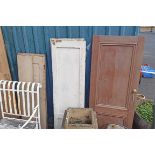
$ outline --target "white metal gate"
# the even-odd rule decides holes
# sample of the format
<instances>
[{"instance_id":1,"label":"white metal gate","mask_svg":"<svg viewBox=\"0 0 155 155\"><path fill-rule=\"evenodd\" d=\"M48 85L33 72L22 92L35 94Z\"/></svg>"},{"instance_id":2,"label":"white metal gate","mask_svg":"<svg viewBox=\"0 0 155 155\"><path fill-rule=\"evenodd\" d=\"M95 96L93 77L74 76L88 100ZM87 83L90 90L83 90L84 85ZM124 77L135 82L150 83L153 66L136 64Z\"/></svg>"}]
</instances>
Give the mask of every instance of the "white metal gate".
<instances>
[{"instance_id":1,"label":"white metal gate","mask_svg":"<svg viewBox=\"0 0 155 155\"><path fill-rule=\"evenodd\" d=\"M0 83L0 106L2 115L2 119L5 118L21 120L21 119L25 120L26 118L26 122L24 124L21 128L23 128L31 121L35 122L36 124L36 128L40 128L40 91L41 85L38 83L25 82L11 81L7 81L1 80Z\"/></svg>"}]
</instances>

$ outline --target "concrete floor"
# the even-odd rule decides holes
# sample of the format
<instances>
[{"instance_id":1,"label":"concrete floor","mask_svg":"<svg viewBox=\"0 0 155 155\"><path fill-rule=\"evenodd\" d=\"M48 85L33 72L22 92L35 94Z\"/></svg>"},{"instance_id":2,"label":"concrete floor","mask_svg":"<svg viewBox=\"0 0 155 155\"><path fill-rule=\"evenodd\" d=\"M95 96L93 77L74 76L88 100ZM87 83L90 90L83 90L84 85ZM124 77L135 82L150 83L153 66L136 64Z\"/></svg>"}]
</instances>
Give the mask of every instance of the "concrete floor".
<instances>
[{"instance_id":1,"label":"concrete floor","mask_svg":"<svg viewBox=\"0 0 155 155\"><path fill-rule=\"evenodd\" d=\"M148 64L154 68L155 68L155 32L142 32L144 33L140 33L140 35L144 36L145 40L144 49L144 55L143 64ZM155 99L155 78L142 78L141 83L139 87L139 92L143 94L148 98L153 99Z\"/></svg>"}]
</instances>

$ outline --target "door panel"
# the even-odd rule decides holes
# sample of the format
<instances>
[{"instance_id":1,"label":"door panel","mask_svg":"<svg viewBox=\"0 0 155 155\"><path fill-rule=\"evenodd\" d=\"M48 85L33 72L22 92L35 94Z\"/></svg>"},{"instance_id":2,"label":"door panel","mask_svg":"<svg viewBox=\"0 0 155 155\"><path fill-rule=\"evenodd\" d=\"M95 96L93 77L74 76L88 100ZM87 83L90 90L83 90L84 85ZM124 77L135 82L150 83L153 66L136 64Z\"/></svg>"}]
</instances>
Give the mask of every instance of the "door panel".
<instances>
[{"instance_id":1,"label":"door panel","mask_svg":"<svg viewBox=\"0 0 155 155\"><path fill-rule=\"evenodd\" d=\"M99 59L98 63L99 68L98 75L98 81L99 85L97 85L97 96L98 104L103 103L101 104L108 105L110 101L110 105L119 106L120 106L124 107L124 103L126 99L127 90L129 77L129 71L131 64L132 51L133 51L130 46L128 49L128 47L112 46L113 47L101 45L101 49L99 53ZM123 57L129 58L127 60L123 59ZM122 89L119 90L120 86ZM110 50L111 52L108 51Z\"/></svg>"},{"instance_id":2,"label":"door panel","mask_svg":"<svg viewBox=\"0 0 155 155\"><path fill-rule=\"evenodd\" d=\"M66 109L70 107L81 108L85 107L84 106L85 83L85 64L86 46L86 42L82 39L53 39L51 40L52 52L52 58L53 78L53 92L54 112L54 128L61 128L62 124L63 116Z\"/></svg>"},{"instance_id":3,"label":"door panel","mask_svg":"<svg viewBox=\"0 0 155 155\"><path fill-rule=\"evenodd\" d=\"M108 124L113 123L126 126L125 127L131 128L133 119L134 111L134 98L135 94L132 93L133 89L138 89L138 83L140 70L140 66L142 61L143 49L143 37L124 37L94 36L93 41L92 61L91 72L91 76L90 99L90 107L93 107L97 113L99 128L105 128Z\"/></svg>"}]
</instances>

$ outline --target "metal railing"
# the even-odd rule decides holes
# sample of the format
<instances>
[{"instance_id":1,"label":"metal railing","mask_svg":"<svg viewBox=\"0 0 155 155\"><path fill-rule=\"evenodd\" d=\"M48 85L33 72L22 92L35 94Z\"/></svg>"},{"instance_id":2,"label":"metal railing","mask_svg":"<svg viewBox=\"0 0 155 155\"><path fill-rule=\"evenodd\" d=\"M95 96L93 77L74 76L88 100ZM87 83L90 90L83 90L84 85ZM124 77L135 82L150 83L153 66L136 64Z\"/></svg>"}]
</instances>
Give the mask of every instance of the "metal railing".
<instances>
[{"instance_id":1,"label":"metal railing","mask_svg":"<svg viewBox=\"0 0 155 155\"><path fill-rule=\"evenodd\" d=\"M0 105L2 116L2 118L10 118L15 117L13 118L19 120L19 118L25 120L26 117L26 121L24 124L21 128L23 129L28 123L33 122L34 122L35 119L36 127L37 128L41 128L40 125L40 91L41 85L40 83L24 82L13 81L1 80L0 83Z\"/></svg>"}]
</instances>

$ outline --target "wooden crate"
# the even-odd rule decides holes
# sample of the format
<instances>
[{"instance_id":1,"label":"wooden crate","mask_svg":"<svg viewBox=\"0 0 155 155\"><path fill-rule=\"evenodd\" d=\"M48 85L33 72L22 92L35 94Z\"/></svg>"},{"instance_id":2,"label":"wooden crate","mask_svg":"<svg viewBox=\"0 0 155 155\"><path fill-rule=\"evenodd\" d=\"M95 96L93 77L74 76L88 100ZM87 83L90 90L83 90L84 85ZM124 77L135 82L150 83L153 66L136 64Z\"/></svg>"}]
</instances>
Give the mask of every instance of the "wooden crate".
<instances>
[{"instance_id":1,"label":"wooden crate","mask_svg":"<svg viewBox=\"0 0 155 155\"><path fill-rule=\"evenodd\" d=\"M68 108L65 112L63 120L62 127L66 129L97 129L98 127L96 115L96 111L95 113L92 108Z\"/></svg>"}]
</instances>

